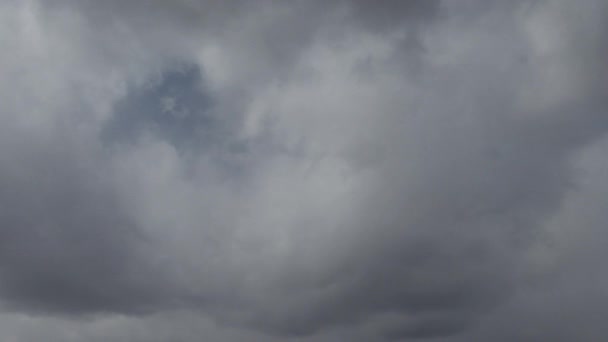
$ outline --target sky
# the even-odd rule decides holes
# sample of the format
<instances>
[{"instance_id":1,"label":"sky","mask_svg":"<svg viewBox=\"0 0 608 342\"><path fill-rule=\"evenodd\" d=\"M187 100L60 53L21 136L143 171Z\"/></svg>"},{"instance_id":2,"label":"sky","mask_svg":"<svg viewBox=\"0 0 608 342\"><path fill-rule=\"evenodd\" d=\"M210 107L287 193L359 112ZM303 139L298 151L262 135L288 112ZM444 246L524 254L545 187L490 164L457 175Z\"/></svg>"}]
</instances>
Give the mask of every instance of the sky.
<instances>
[{"instance_id":1,"label":"sky","mask_svg":"<svg viewBox=\"0 0 608 342\"><path fill-rule=\"evenodd\" d=\"M377 341L471 342L600 341L608 338L603 317L608 317L608 215L604 207L608 201L608 3L603 0L290 0L104 0L0 0L0 317L1 342L183 342L290 341L294 342Z\"/></svg>"}]
</instances>

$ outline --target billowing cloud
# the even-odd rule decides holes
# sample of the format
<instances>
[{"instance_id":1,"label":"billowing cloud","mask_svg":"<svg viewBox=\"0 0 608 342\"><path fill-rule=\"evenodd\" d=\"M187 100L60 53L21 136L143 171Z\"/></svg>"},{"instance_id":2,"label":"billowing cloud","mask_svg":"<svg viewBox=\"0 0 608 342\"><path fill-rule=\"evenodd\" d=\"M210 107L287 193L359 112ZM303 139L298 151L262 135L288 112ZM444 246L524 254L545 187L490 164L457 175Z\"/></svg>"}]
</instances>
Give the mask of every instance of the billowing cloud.
<instances>
[{"instance_id":1,"label":"billowing cloud","mask_svg":"<svg viewBox=\"0 0 608 342\"><path fill-rule=\"evenodd\" d=\"M10 341L197 340L203 335L218 341L264 340L351 341L389 340L478 341L601 340L607 275L601 266L608 235L602 231L603 182L608 73L604 63L608 48L605 4L601 1L458 1L145 1L6 1L0 4L0 40L8 52L0 55L0 116L0 295L2 338ZM572 311L563 313L562 299Z\"/></svg>"}]
</instances>

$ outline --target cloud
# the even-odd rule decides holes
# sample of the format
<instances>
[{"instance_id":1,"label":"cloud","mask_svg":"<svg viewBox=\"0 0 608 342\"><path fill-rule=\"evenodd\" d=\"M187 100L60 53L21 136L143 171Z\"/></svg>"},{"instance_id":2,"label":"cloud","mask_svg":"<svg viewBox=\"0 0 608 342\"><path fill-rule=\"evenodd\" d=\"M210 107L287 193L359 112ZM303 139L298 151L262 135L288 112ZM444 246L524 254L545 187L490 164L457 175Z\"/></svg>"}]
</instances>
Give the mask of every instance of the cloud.
<instances>
[{"instance_id":1,"label":"cloud","mask_svg":"<svg viewBox=\"0 0 608 342\"><path fill-rule=\"evenodd\" d=\"M606 277L600 266L606 239L601 227L603 137L608 127L605 95L608 74L603 65L606 48L605 5L600 1L519 1L515 2L367 1L224 2L218 1L60 1L52 3L3 1L0 14L7 27L0 35L11 51L0 56L0 71L11 78L0 82L0 300L4 312L0 324L11 327L0 335L17 341L163 339L195 340L204 334L220 341L252 340L355 341L412 339L442 341L601 339L601 324L590 318L602 313L603 287L584 284L589 275L600 285ZM559 315L558 298L566 299L573 313Z\"/></svg>"}]
</instances>

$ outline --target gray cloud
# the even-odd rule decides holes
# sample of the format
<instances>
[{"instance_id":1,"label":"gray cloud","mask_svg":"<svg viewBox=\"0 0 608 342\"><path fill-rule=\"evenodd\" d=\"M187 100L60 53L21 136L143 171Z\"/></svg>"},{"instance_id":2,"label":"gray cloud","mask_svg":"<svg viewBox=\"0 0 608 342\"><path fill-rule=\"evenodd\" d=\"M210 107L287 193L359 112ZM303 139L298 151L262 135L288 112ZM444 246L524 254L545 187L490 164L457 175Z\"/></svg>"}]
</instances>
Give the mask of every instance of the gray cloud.
<instances>
[{"instance_id":1,"label":"gray cloud","mask_svg":"<svg viewBox=\"0 0 608 342\"><path fill-rule=\"evenodd\" d=\"M13 78L0 83L0 292L2 339L19 341L196 340L203 335L218 341L265 340L332 341L408 340L471 341L601 340L604 306L606 274L601 268L606 242L602 209L606 115L606 6L600 1L519 1L508 4L477 1L297 1L293 2L151 1L65 1L4 2L0 6L0 19L8 23L0 38L11 52L0 56L0 72ZM559 302L564 300L571 311L563 314Z\"/></svg>"}]
</instances>

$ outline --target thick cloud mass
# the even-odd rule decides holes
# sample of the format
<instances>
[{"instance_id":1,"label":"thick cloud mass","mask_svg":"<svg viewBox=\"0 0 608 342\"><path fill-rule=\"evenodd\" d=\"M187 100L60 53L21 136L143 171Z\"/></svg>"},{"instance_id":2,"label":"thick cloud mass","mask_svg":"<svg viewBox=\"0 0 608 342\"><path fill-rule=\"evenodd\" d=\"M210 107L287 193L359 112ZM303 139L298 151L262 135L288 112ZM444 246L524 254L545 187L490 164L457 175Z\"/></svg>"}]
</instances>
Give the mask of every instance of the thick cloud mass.
<instances>
[{"instance_id":1,"label":"thick cloud mass","mask_svg":"<svg viewBox=\"0 0 608 342\"><path fill-rule=\"evenodd\" d=\"M0 341L201 341L342 341L600 341L608 338L600 318L608 315L608 274L602 266L608 245L603 204L608 200L605 189L608 73L608 5L601 0L414 1L223 1L207 0L151 1L0 0L0 74L0 230Z\"/></svg>"}]
</instances>

